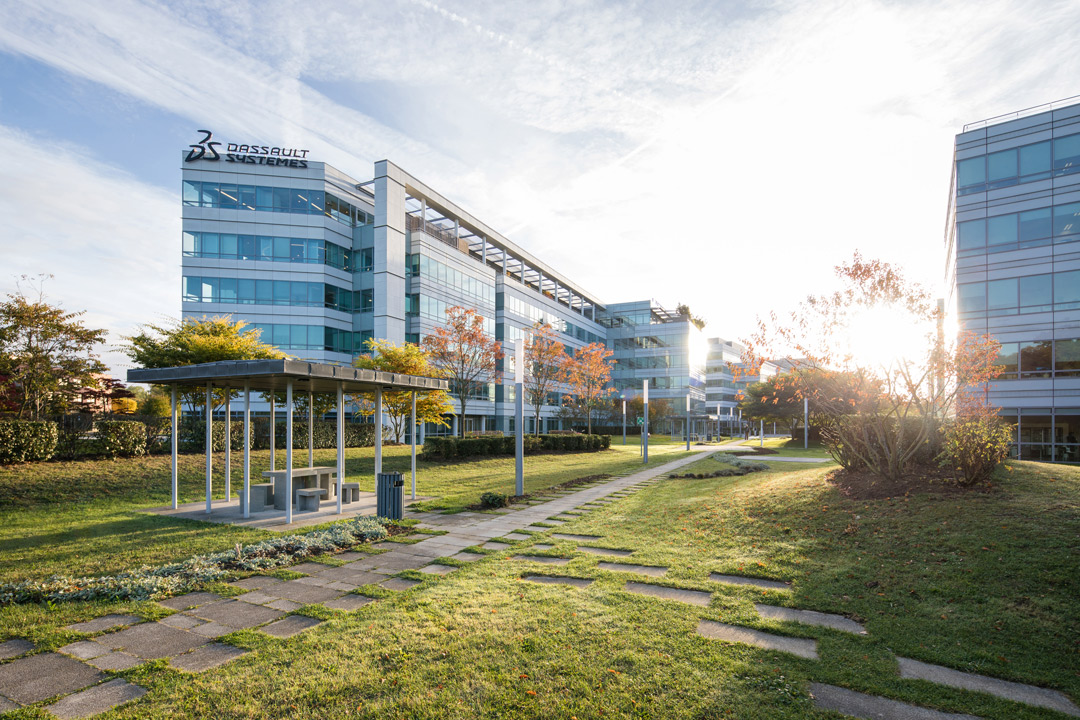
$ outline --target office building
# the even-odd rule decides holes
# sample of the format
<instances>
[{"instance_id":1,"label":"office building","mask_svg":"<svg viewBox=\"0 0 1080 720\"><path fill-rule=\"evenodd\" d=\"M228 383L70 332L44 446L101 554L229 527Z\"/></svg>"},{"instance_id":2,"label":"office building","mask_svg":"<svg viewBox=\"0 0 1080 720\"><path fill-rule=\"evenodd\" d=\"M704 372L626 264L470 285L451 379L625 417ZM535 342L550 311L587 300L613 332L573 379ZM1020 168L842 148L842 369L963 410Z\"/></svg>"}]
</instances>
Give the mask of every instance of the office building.
<instances>
[{"instance_id":1,"label":"office building","mask_svg":"<svg viewBox=\"0 0 1080 720\"><path fill-rule=\"evenodd\" d=\"M969 124L956 136L946 232L946 277L961 330L993 334L1002 345L1000 359L1005 372L987 388L987 400L1015 425L1014 451L1021 459L1074 462L1080 460L1080 272L1080 97Z\"/></svg>"}]
</instances>

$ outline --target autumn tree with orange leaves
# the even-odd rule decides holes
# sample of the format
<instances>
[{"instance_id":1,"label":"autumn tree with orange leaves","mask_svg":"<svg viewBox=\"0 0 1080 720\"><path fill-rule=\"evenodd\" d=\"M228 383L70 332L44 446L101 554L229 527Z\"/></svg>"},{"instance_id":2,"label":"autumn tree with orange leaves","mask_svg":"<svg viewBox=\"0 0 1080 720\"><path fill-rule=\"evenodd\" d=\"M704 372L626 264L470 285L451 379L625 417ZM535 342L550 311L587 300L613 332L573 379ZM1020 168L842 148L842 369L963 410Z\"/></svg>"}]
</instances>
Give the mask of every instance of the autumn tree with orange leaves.
<instances>
[{"instance_id":1,"label":"autumn tree with orange leaves","mask_svg":"<svg viewBox=\"0 0 1080 720\"><path fill-rule=\"evenodd\" d=\"M435 327L432 333L423 338L423 347L429 353L432 364L439 368L449 382L451 393L456 394L460 402L462 419L465 415L467 398L488 383L499 381L498 361L503 357L501 344L484 331L484 317L474 309L457 306L447 308L445 325ZM464 437L464 421L459 426L459 435Z\"/></svg>"},{"instance_id":2,"label":"autumn tree with orange leaves","mask_svg":"<svg viewBox=\"0 0 1080 720\"><path fill-rule=\"evenodd\" d=\"M531 328L531 335L525 345L525 356L524 391L529 402L533 405L535 415L534 434L539 434L541 410L547 399L549 393L566 382L567 374L572 359L566 354L563 344L557 339L556 331L548 323L538 322Z\"/></svg>"},{"instance_id":3,"label":"autumn tree with orange leaves","mask_svg":"<svg viewBox=\"0 0 1080 720\"><path fill-rule=\"evenodd\" d=\"M586 414L588 431L591 435L592 411L601 406L613 390L609 386L611 374L613 352L600 343L591 343L577 350L567 366L567 379L572 393L567 400Z\"/></svg>"},{"instance_id":4,"label":"autumn tree with orange leaves","mask_svg":"<svg viewBox=\"0 0 1080 720\"><path fill-rule=\"evenodd\" d=\"M810 296L783 321L773 312L767 321L759 320L758 330L746 341L743 362L753 372L766 358L784 356L801 357L799 370L777 380L784 395L808 396L816 423L822 427L822 439L831 455L846 469L867 469L879 476L898 481L913 464L933 462L941 448L941 429L964 399L975 393L1001 371L995 364L1000 346L991 336L963 333L950 345L937 330L942 313L926 289L905 279L897 267L875 260L864 260L857 252L851 262L835 267L844 287L829 296ZM896 358L888 366L872 367L833 342L860 312L879 307L899 308L926 329L926 343L917 359Z\"/></svg>"}]
</instances>

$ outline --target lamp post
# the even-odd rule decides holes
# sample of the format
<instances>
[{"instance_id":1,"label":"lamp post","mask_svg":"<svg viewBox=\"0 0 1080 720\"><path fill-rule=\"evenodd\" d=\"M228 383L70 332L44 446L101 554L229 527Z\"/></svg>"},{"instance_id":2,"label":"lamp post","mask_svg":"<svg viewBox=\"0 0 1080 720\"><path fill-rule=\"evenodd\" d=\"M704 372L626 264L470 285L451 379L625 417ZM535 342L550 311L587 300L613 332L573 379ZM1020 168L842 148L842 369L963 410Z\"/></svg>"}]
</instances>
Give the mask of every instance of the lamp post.
<instances>
[{"instance_id":1,"label":"lamp post","mask_svg":"<svg viewBox=\"0 0 1080 720\"><path fill-rule=\"evenodd\" d=\"M516 481L515 488L515 495L520 496L524 495L523 472L523 379L524 353L524 337L516 343L515 352L515 477Z\"/></svg>"},{"instance_id":2,"label":"lamp post","mask_svg":"<svg viewBox=\"0 0 1080 720\"><path fill-rule=\"evenodd\" d=\"M808 398L804 396L804 449L808 449Z\"/></svg>"},{"instance_id":3,"label":"lamp post","mask_svg":"<svg viewBox=\"0 0 1080 720\"><path fill-rule=\"evenodd\" d=\"M646 378L643 382L643 426L642 430L643 434L643 464L648 464L648 450L649 428L648 401L648 381Z\"/></svg>"},{"instance_id":4,"label":"lamp post","mask_svg":"<svg viewBox=\"0 0 1080 720\"><path fill-rule=\"evenodd\" d=\"M690 421L691 399L688 392L686 399L686 450L690 451Z\"/></svg>"},{"instance_id":5,"label":"lamp post","mask_svg":"<svg viewBox=\"0 0 1080 720\"><path fill-rule=\"evenodd\" d=\"M621 396L622 398L622 444L626 446L626 403L625 396Z\"/></svg>"}]
</instances>

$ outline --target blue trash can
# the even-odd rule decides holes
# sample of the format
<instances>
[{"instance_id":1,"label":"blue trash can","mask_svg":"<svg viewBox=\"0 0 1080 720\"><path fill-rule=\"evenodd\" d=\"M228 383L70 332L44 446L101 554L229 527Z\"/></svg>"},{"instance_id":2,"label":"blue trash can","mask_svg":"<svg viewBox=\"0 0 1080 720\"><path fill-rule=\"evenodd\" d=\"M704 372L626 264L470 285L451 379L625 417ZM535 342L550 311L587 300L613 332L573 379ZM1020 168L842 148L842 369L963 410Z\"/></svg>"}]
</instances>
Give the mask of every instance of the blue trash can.
<instances>
[{"instance_id":1,"label":"blue trash can","mask_svg":"<svg viewBox=\"0 0 1080 720\"><path fill-rule=\"evenodd\" d=\"M377 475L377 516L400 521L403 518L404 503L403 494L404 481L401 473L396 472L392 473L381 473Z\"/></svg>"}]
</instances>

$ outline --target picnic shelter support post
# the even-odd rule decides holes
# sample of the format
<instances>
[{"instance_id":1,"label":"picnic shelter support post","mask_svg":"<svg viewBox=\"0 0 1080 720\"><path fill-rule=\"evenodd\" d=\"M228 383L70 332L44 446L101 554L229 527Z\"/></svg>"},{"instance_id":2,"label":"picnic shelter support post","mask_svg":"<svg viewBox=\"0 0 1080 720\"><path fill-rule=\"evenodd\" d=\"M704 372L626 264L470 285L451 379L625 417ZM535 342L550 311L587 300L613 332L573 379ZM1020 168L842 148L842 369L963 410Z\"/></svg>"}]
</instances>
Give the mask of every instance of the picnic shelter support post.
<instances>
[{"instance_id":1,"label":"picnic shelter support post","mask_svg":"<svg viewBox=\"0 0 1080 720\"><path fill-rule=\"evenodd\" d=\"M286 498L285 502L286 514L286 524L292 524L293 507L292 477L293 455L293 388L294 382L292 378L288 378L286 384L286 454L285 487Z\"/></svg>"},{"instance_id":2,"label":"picnic shelter support post","mask_svg":"<svg viewBox=\"0 0 1080 720\"><path fill-rule=\"evenodd\" d=\"M270 458L270 471L275 471L275 464L276 424L276 420L275 405L276 393L272 391L269 393L270 401L270 405L269 409L270 417L270 434L269 438Z\"/></svg>"},{"instance_id":3,"label":"picnic shelter support post","mask_svg":"<svg viewBox=\"0 0 1080 720\"><path fill-rule=\"evenodd\" d=\"M177 407L177 387L175 384L171 386L171 411L170 415L171 423L171 507L174 510L178 508L178 430Z\"/></svg>"},{"instance_id":4,"label":"picnic shelter support post","mask_svg":"<svg viewBox=\"0 0 1080 720\"><path fill-rule=\"evenodd\" d=\"M226 503L231 502L231 407L230 403L232 392L231 388L226 388L225 393L225 495Z\"/></svg>"},{"instance_id":5,"label":"picnic shelter support post","mask_svg":"<svg viewBox=\"0 0 1080 720\"><path fill-rule=\"evenodd\" d=\"M250 382L245 379L244 386L243 444L243 489L241 497L243 516L246 519L250 517Z\"/></svg>"},{"instance_id":6,"label":"picnic shelter support post","mask_svg":"<svg viewBox=\"0 0 1080 720\"><path fill-rule=\"evenodd\" d=\"M314 446L313 439L313 419L314 415L313 392L309 390L308 395L308 466L314 468L313 453Z\"/></svg>"},{"instance_id":7,"label":"picnic shelter support post","mask_svg":"<svg viewBox=\"0 0 1080 720\"><path fill-rule=\"evenodd\" d=\"M342 509L342 491L345 468L344 461L344 398L343 385L339 380L336 390L337 412L336 444L337 448L337 513L341 515Z\"/></svg>"},{"instance_id":8,"label":"picnic shelter support post","mask_svg":"<svg viewBox=\"0 0 1080 720\"><path fill-rule=\"evenodd\" d=\"M411 499L416 500L416 452L417 440L416 435L417 431L416 414L416 391L412 391L411 396L411 427L410 431L411 443Z\"/></svg>"},{"instance_id":9,"label":"picnic shelter support post","mask_svg":"<svg viewBox=\"0 0 1080 720\"><path fill-rule=\"evenodd\" d=\"M376 388L375 399L375 413L374 417L375 427L375 466L376 480L378 475L382 473L382 416L383 408L382 387Z\"/></svg>"},{"instance_id":10,"label":"picnic shelter support post","mask_svg":"<svg viewBox=\"0 0 1080 720\"><path fill-rule=\"evenodd\" d=\"M205 419L206 431L205 444L206 466L205 507L205 511L207 514L211 513L212 479L212 383L207 382L205 393Z\"/></svg>"}]
</instances>

